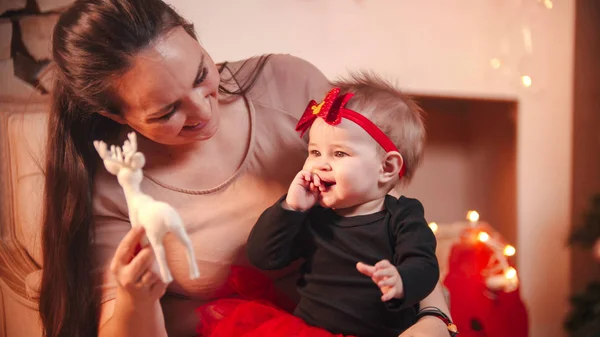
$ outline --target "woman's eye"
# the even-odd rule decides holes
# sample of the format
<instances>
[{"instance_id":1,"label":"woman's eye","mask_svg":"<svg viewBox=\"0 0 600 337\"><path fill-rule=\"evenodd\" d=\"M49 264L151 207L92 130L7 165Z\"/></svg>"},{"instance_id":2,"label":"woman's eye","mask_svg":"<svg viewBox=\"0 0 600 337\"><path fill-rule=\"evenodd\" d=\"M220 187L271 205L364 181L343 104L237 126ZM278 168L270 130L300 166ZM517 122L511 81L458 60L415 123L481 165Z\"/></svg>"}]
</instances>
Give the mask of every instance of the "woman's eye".
<instances>
[{"instance_id":1,"label":"woman's eye","mask_svg":"<svg viewBox=\"0 0 600 337\"><path fill-rule=\"evenodd\" d=\"M340 151L336 151L334 154L335 157L344 157L348 155L344 152Z\"/></svg>"},{"instance_id":2,"label":"woman's eye","mask_svg":"<svg viewBox=\"0 0 600 337\"><path fill-rule=\"evenodd\" d=\"M319 151L315 150L312 150L308 153L312 156L319 156L321 155Z\"/></svg>"},{"instance_id":3,"label":"woman's eye","mask_svg":"<svg viewBox=\"0 0 600 337\"><path fill-rule=\"evenodd\" d=\"M174 104L170 110L164 115L158 118L161 121L166 121L168 120L174 115L178 108L178 104Z\"/></svg>"},{"instance_id":4,"label":"woman's eye","mask_svg":"<svg viewBox=\"0 0 600 337\"><path fill-rule=\"evenodd\" d=\"M208 73L207 68L203 68L201 74L196 78L194 82L194 86L197 86L201 84L206 78Z\"/></svg>"}]
</instances>

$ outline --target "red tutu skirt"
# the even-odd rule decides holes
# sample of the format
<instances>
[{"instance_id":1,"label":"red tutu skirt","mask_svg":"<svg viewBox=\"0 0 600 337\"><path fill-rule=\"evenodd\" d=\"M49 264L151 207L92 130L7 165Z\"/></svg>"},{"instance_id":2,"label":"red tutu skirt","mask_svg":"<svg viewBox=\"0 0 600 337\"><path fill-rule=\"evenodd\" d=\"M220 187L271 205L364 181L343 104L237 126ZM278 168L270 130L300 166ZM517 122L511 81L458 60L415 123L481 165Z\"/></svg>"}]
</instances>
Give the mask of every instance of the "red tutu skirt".
<instances>
[{"instance_id":1,"label":"red tutu skirt","mask_svg":"<svg viewBox=\"0 0 600 337\"><path fill-rule=\"evenodd\" d=\"M232 273L226 286L236 294L238 298L229 298L217 300L203 305L196 309L200 319L197 331L199 337L342 337L342 334L333 334L321 328L310 326L301 319L281 308L293 309L293 303L280 294L275 288L272 281L257 270L240 267L232 267Z\"/></svg>"}]
</instances>

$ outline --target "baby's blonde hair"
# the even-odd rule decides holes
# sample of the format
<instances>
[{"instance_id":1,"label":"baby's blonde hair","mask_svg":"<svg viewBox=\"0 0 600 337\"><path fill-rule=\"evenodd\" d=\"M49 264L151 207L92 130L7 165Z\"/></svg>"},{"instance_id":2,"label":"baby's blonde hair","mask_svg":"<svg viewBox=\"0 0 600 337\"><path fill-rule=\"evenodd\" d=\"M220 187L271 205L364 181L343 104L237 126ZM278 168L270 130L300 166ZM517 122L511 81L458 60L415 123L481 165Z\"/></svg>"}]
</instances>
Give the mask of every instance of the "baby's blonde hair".
<instances>
[{"instance_id":1,"label":"baby's blonde hair","mask_svg":"<svg viewBox=\"0 0 600 337\"><path fill-rule=\"evenodd\" d=\"M369 119L387 135L396 146L403 158L406 169L404 176L407 182L412 178L422 158L426 134L423 118L424 112L414 101L389 82L371 72L353 72L346 78L342 78L333 82L332 86L340 88L342 94L352 92L354 96L349 101L346 107L363 115Z\"/></svg>"}]
</instances>

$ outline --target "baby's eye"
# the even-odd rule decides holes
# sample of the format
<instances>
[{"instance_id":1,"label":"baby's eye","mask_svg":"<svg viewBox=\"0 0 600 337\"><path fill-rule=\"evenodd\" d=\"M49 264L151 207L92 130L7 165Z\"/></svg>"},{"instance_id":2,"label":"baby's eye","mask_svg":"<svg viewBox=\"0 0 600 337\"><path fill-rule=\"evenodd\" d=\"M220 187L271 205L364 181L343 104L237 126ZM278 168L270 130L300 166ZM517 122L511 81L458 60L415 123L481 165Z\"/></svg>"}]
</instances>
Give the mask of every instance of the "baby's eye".
<instances>
[{"instance_id":1,"label":"baby's eye","mask_svg":"<svg viewBox=\"0 0 600 337\"><path fill-rule=\"evenodd\" d=\"M312 156L318 157L322 154L317 150L310 150L309 153Z\"/></svg>"},{"instance_id":2,"label":"baby's eye","mask_svg":"<svg viewBox=\"0 0 600 337\"><path fill-rule=\"evenodd\" d=\"M335 153L334 151L334 156L337 157L343 157L348 156L347 153L340 151L336 151Z\"/></svg>"}]
</instances>

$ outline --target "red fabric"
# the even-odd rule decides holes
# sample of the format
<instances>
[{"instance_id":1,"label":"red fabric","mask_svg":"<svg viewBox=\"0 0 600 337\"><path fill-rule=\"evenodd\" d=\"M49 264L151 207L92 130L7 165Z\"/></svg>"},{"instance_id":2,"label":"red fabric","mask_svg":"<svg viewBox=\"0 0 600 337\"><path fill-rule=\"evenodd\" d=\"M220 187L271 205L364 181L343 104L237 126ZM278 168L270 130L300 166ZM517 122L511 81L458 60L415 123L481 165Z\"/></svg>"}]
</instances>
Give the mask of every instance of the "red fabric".
<instances>
[{"instance_id":1,"label":"red fabric","mask_svg":"<svg viewBox=\"0 0 600 337\"><path fill-rule=\"evenodd\" d=\"M274 285L272 280L257 269L250 267L232 266L230 270L230 274L227 281L217 292L217 297L220 298L234 297L246 300L260 300L269 302L280 308L291 312L295 307L295 303L285 295L278 291Z\"/></svg>"},{"instance_id":2,"label":"red fabric","mask_svg":"<svg viewBox=\"0 0 600 337\"><path fill-rule=\"evenodd\" d=\"M201 306L196 311L200 319L200 323L196 329L199 337L333 337L342 337L342 335L332 334L323 329L309 326L301 319L291 314L295 304L277 291L270 279L255 269L234 266L231 271L231 275L219 294L236 294L239 298L228 298L217 300Z\"/></svg>"},{"instance_id":3,"label":"red fabric","mask_svg":"<svg viewBox=\"0 0 600 337\"><path fill-rule=\"evenodd\" d=\"M206 337L289 337L342 337L342 335L332 334L323 329L307 325L303 320L289 313L277 308L267 302L242 300L238 299L222 299L211 303L198 309L198 313L202 322L197 331L199 336Z\"/></svg>"},{"instance_id":4,"label":"red fabric","mask_svg":"<svg viewBox=\"0 0 600 337\"><path fill-rule=\"evenodd\" d=\"M526 308L520 297L519 288L512 292L494 292L486 288L484 277L481 272L487 265L492 254L491 250L481 242L466 239L475 235L467 235L452 248L449 261L449 270L444 282L450 294L450 303L452 318L457 327L461 337L526 337L528 333L528 322Z\"/></svg>"}]
</instances>

